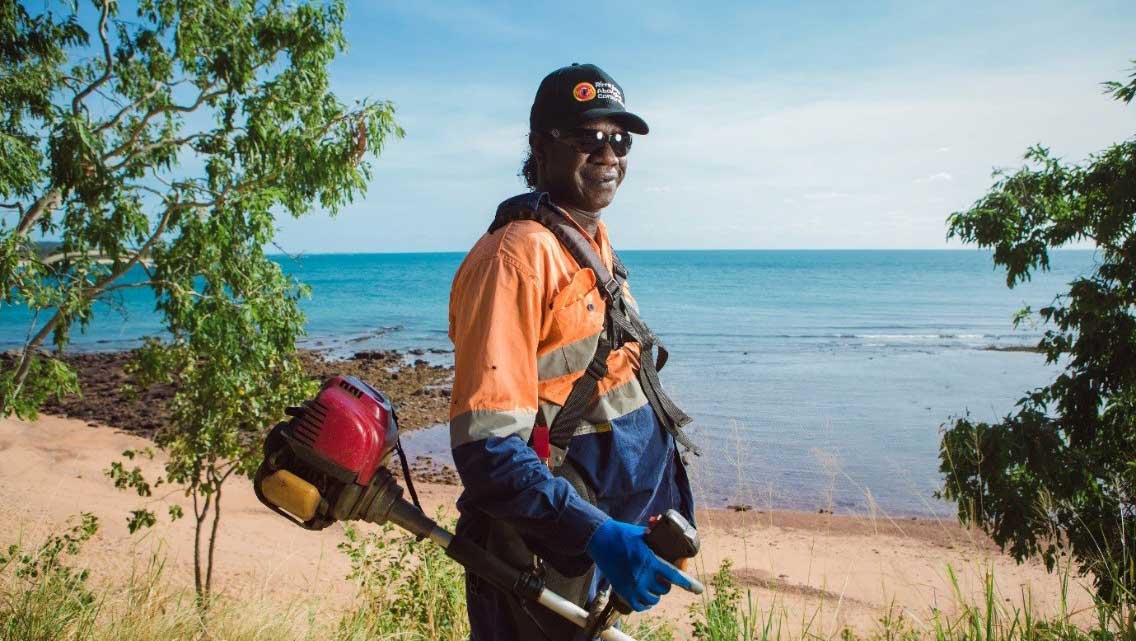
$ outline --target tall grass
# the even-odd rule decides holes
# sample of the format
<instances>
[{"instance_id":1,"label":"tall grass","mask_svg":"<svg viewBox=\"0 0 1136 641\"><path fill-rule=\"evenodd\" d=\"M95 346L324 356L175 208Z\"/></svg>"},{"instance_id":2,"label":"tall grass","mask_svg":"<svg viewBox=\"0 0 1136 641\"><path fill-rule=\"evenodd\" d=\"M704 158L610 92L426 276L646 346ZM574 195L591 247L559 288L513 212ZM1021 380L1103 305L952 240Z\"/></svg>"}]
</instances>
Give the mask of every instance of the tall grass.
<instances>
[{"instance_id":1,"label":"tall grass","mask_svg":"<svg viewBox=\"0 0 1136 641\"><path fill-rule=\"evenodd\" d=\"M0 592L0 639L7 641L54 641L68 637L85 638L93 630L101 603L87 586L88 572L71 568L67 559L79 554L82 544L97 532L98 522L92 514L83 513L79 522L62 533L50 536L37 548L27 549L19 543L12 543L0 556L0 570L12 587Z\"/></svg>"},{"instance_id":2,"label":"tall grass","mask_svg":"<svg viewBox=\"0 0 1136 641\"><path fill-rule=\"evenodd\" d=\"M350 578L358 588L355 602L346 612L318 614L312 602L248 602L222 594L202 613L191 590L171 589L163 577L164 563L156 556L124 577L107 582L74 567L80 548L97 530L97 521L86 514L79 523L31 548L16 542L0 555L0 638L4 641L160 641L172 640L275 641L456 641L468 637L462 571L437 548L386 528L365 535L350 527L341 549L351 563ZM678 630L675 624L652 616L633 617L623 628L641 641L807 641L1117 641L1135 638L1114 612L1099 603L1085 624L1083 614L1068 610L1068 574L1064 576L1059 612L1040 618L1026 590L1012 604L996 591L993 571L986 571L983 593L976 599L967 598L952 567L946 568L953 587L953 603L943 610L929 607L923 618L895 607L884 609L874 630L820 634L811 628L807 612L798 629L788 625L790 618L777 593L766 604L759 604L752 590L740 583L727 559L712 575L707 593L688 612L689 633Z\"/></svg>"},{"instance_id":3,"label":"tall grass","mask_svg":"<svg viewBox=\"0 0 1136 641\"><path fill-rule=\"evenodd\" d=\"M926 620L921 620L894 607L887 608L880 617L877 629L866 633L845 629L834 635L822 635L811 632L806 624L804 631L791 633L787 624L790 614L782 607L774 606L765 611L759 608L751 590L742 591L727 559L711 579L708 591L690 611L693 637L700 641L788 641L820 639L838 639L845 641L1126 641L1136 639L1133 630L1116 617L1112 608L1098 601L1092 613L1095 617L1090 625L1077 625L1068 606L1068 574L1063 575L1059 613L1040 619L1035 611L1028 590L1024 590L1016 603L1008 605L997 593L993 570L986 570L982 594L976 600L966 598L952 567L947 567L955 601L950 612L932 607Z\"/></svg>"},{"instance_id":4,"label":"tall grass","mask_svg":"<svg viewBox=\"0 0 1136 641\"><path fill-rule=\"evenodd\" d=\"M315 615L316 599L300 599L290 602L251 602L220 593L205 612L200 609L192 589L173 589L164 578L164 564L158 555L115 582L102 582L71 566L81 546L97 529L97 522L92 519L52 537L34 549L14 542L0 558L0 641L434 641L456 641L468 637L462 570L434 545L395 534L390 527L365 535L349 527L347 541L340 546L353 567L348 577L359 588L354 604L344 612Z\"/></svg>"}]
</instances>

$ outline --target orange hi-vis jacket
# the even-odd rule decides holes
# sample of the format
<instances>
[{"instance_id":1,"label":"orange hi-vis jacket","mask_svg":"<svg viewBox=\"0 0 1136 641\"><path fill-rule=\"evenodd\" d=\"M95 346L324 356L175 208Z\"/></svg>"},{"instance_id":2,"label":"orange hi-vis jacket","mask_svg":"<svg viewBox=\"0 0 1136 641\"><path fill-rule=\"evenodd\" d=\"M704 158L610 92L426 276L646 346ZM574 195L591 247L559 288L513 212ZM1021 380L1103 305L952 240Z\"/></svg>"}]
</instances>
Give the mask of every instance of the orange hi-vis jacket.
<instances>
[{"instance_id":1,"label":"orange hi-vis jacket","mask_svg":"<svg viewBox=\"0 0 1136 641\"><path fill-rule=\"evenodd\" d=\"M455 345L455 375L450 414L452 447L491 436L517 435L527 441L539 411L548 426L593 357L604 324L605 302L596 287L596 276L590 268L581 268L546 228L534 221L513 221L494 234L485 235L475 244L455 276L450 301L450 336ZM608 429L610 420L643 406L648 402L634 374L639 365L637 343L626 343L609 354L607 375L598 383L598 397L584 416L576 433ZM613 255L605 224L600 221L592 243L610 271ZM624 299L634 305L625 285Z\"/></svg>"},{"instance_id":2,"label":"orange hi-vis jacket","mask_svg":"<svg viewBox=\"0 0 1136 641\"><path fill-rule=\"evenodd\" d=\"M649 516L674 508L693 521L693 500L688 479L671 434L663 428L638 380L639 345L631 341L609 352L607 371L575 429L564 462L589 494L586 500L566 477L553 473L528 445L535 423L551 425L574 385L592 361L604 326L606 307L592 268L581 267L548 229L534 220L513 220L480 238L459 268L453 282L449 311L450 335L456 349L450 425L453 458L463 484L457 533L483 546L504 528L509 528L550 568L564 577L582 577L593 565L585 550L594 531L609 518L644 525ZM524 635L513 627L510 595L467 574L467 603L472 639L520 640ZM591 242L605 267L612 271L613 255L605 225L601 221ZM601 583L590 582L586 599L592 599ZM634 306L625 284L623 300ZM547 196L534 193L533 203Z\"/></svg>"}]
</instances>

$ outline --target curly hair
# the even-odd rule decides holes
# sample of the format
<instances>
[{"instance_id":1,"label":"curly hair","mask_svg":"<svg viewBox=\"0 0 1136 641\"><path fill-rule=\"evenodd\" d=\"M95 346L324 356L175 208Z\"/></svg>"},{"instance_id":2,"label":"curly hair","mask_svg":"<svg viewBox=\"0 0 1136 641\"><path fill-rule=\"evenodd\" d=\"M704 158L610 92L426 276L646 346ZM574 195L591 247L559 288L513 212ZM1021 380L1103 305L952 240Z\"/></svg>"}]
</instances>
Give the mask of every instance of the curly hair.
<instances>
[{"instance_id":1,"label":"curly hair","mask_svg":"<svg viewBox=\"0 0 1136 641\"><path fill-rule=\"evenodd\" d=\"M524 157L521 168L518 174L530 190L535 190L539 182L538 162L533 152L533 148L532 144L536 133L530 132L528 136L529 145Z\"/></svg>"},{"instance_id":2,"label":"curly hair","mask_svg":"<svg viewBox=\"0 0 1136 641\"><path fill-rule=\"evenodd\" d=\"M517 176L521 177L527 187L531 190L535 190L537 186L539 178L536 158L530 148L526 153L520 170Z\"/></svg>"}]
</instances>

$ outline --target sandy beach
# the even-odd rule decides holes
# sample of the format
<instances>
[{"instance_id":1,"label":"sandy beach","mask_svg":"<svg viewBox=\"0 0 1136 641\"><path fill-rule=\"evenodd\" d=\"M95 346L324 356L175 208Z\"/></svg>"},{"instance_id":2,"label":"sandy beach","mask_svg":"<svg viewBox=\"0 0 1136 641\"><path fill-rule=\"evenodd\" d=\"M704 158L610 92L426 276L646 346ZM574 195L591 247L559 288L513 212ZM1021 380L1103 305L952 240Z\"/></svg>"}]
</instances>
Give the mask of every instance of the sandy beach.
<instances>
[{"instance_id":1,"label":"sandy beach","mask_svg":"<svg viewBox=\"0 0 1136 641\"><path fill-rule=\"evenodd\" d=\"M786 626L829 636L846 626L869 633L887 611L902 612L914 622L925 621L934 607L949 613L956 602L947 569L952 567L966 596L981 595L986 572L992 569L1000 598L1016 604L1027 591L1037 612L1048 613L1058 607L1060 580L1036 564L1018 565L992 547L985 538L949 522L906 518L902 520L793 512L706 510L697 514L704 549L696 565L706 580L725 558L732 561L736 578L752 594L760 611L782 608ZM162 486L147 500L114 488L102 471L126 449L147 447L149 439L92 421L44 415L33 423L10 418L0 421L0 519L5 525L2 544L19 538L35 542L83 510L98 515L102 526L80 559L96 579L123 576L158 552L167 559L166 580L191 586L192 525L189 518L171 523L164 516L168 504L180 504L189 513L188 499L176 488ZM349 562L335 547L344 537L339 525L317 533L297 529L261 507L245 479L234 479L225 489L223 526L217 550L219 591L230 598L287 602L319 595L316 606L325 615L350 607L355 589L345 578ZM453 515L458 486L419 481L419 491L426 508ZM688 631L687 607L696 601L694 595L673 593L651 612ZM162 516L156 528L131 536L126 529L126 513L144 504ZM1074 608L1089 604L1088 595L1075 577L1068 594ZM143 468L156 473L162 464L160 452L153 461L143 461Z\"/></svg>"}]
</instances>

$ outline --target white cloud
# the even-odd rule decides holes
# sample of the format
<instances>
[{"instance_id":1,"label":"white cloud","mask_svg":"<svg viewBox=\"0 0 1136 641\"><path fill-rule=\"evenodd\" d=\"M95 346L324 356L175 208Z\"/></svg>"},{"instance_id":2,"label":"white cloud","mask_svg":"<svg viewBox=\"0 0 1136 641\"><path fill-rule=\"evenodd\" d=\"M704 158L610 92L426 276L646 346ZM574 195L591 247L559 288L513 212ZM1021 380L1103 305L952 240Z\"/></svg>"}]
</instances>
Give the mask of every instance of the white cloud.
<instances>
[{"instance_id":1,"label":"white cloud","mask_svg":"<svg viewBox=\"0 0 1136 641\"><path fill-rule=\"evenodd\" d=\"M472 2L386 2L382 5L387 9L427 20L456 32L463 33L477 33L502 38L518 38L532 35L531 31L524 28L522 24L506 19L507 12L496 11L480 3Z\"/></svg>"},{"instance_id":2,"label":"white cloud","mask_svg":"<svg viewBox=\"0 0 1136 641\"><path fill-rule=\"evenodd\" d=\"M1040 140L1065 159L1076 160L1132 134L1131 109L1100 95L1097 79L1107 78L1108 69L1042 69L930 76L921 71L889 77L832 76L790 81L771 77L744 82L704 80L690 87L638 78L639 92L628 106L651 123L651 135L637 138L626 181L608 216L615 241L623 248L666 247L943 247L946 216L971 204L989 188L991 168L1020 165L1024 149ZM324 245L344 251L380 251L395 238L401 250L465 250L484 229L498 200L523 189L516 175L524 150L532 87L426 82L389 87L383 93L398 101L407 138L391 146L377 164L372 193L329 224L286 224L280 238L285 248L317 250Z\"/></svg>"},{"instance_id":3,"label":"white cloud","mask_svg":"<svg viewBox=\"0 0 1136 641\"><path fill-rule=\"evenodd\" d=\"M648 96L630 107L649 121L653 133L636 146L631 173L616 204L620 239L628 246L761 247L944 247L945 219L951 212L965 208L989 189L991 168L1018 165L1025 148L1041 139L1068 160L1080 159L1112 142L1131 135L1131 109L1101 96L1094 75L1083 70L964 74L956 77L903 77L833 81L827 97L776 89L762 84L700 85L697 89L668 86L666 96ZM749 222L753 234L724 236L702 228L685 226L681 214L692 210L710 212L717 227ZM664 198L656 198L646 189L653 184L683 186Z\"/></svg>"},{"instance_id":4,"label":"white cloud","mask_svg":"<svg viewBox=\"0 0 1136 641\"><path fill-rule=\"evenodd\" d=\"M916 183L953 182L954 178L953 175L947 172L940 172L921 178L915 180Z\"/></svg>"}]
</instances>

